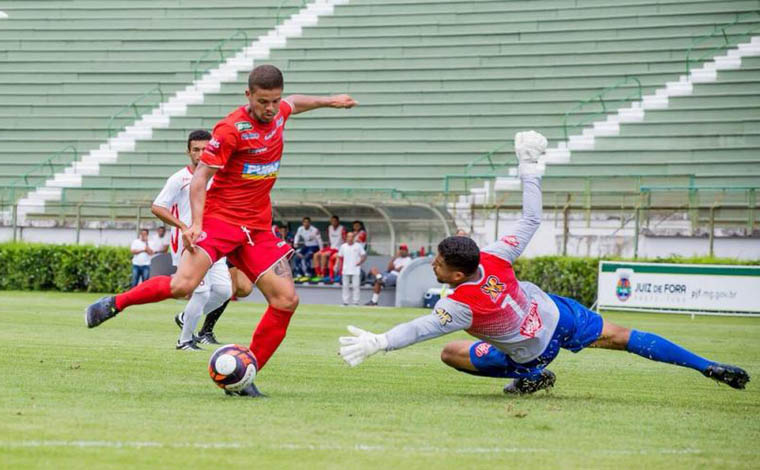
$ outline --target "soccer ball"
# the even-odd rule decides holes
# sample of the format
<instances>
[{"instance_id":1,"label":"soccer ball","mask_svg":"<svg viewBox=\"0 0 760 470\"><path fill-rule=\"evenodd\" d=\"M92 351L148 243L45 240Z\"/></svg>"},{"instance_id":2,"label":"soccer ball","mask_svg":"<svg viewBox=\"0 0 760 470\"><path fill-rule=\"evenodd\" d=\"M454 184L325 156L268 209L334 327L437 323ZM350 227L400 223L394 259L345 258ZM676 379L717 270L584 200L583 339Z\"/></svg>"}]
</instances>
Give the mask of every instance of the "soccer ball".
<instances>
[{"instance_id":1,"label":"soccer ball","mask_svg":"<svg viewBox=\"0 0 760 470\"><path fill-rule=\"evenodd\" d=\"M257 371L257 364L256 359L252 352L246 347L235 344L229 344L221 347L216 350L211 357L209 363L209 375L216 385L226 390L233 392L240 391L253 381Z\"/></svg>"}]
</instances>

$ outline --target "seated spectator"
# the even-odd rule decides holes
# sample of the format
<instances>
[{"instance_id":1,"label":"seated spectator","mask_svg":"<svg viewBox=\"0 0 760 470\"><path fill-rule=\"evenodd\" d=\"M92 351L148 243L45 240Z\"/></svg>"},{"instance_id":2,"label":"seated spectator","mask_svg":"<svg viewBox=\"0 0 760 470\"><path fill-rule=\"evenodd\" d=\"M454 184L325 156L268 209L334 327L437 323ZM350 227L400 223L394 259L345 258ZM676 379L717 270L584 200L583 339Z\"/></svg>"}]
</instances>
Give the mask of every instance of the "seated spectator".
<instances>
[{"instance_id":1,"label":"seated spectator","mask_svg":"<svg viewBox=\"0 0 760 470\"><path fill-rule=\"evenodd\" d=\"M152 257L158 256L159 254L168 252L170 246L171 236L166 230L166 226L158 226L156 233L149 237L149 245L154 253Z\"/></svg>"},{"instance_id":2,"label":"seated spectator","mask_svg":"<svg viewBox=\"0 0 760 470\"><path fill-rule=\"evenodd\" d=\"M341 265L342 290L343 306L349 305L349 283L353 292L352 301L353 305L358 305L360 296L360 283L361 271L360 266L366 259L366 253L361 245L354 242L354 232L349 232L346 237L346 242L341 245L337 255Z\"/></svg>"},{"instance_id":3,"label":"seated spectator","mask_svg":"<svg viewBox=\"0 0 760 470\"><path fill-rule=\"evenodd\" d=\"M383 286L390 287L395 286L399 274L411 263L412 259L409 254L408 247L406 244L401 244L395 258L391 260L386 271L382 274L374 266L370 271L370 278L374 279L374 283L372 299L365 304L369 306L377 306L380 292Z\"/></svg>"},{"instance_id":4,"label":"seated spectator","mask_svg":"<svg viewBox=\"0 0 760 470\"><path fill-rule=\"evenodd\" d=\"M340 220L338 216L334 215L330 219L330 224L328 227L328 242L329 244L314 254L313 264L317 278L313 278L312 281L330 283L334 283L334 270L338 251L341 246L346 240L346 232L344 227L340 224Z\"/></svg>"},{"instance_id":5,"label":"seated spectator","mask_svg":"<svg viewBox=\"0 0 760 470\"><path fill-rule=\"evenodd\" d=\"M359 221L360 220L355 220L352 224L352 230L355 235L355 242L360 244L366 251L367 247L367 233L365 228L363 222Z\"/></svg>"},{"instance_id":6,"label":"seated spectator","mask_svg":"<svg viewBox=\"0 0 760 470\"><path fill-rule=\"evenodd\" d=\"M149 232L147 229L141 229L138 238L133 241L130 248L133 255L132 262L132 274L131 287L135 287L139 283L148 279L150 275L150 264L151 258L154 253L150 247L148 238Z\"/></svg>"},{"instance_id":7,"label":"seated spectator","mask_svg":"<svg viewBox=\"0 0 760 470\"><path fill-rule=\"evenodd\" d=\"M302 226L298 228L294 240L295 253L294 274L294 282L308 282L313 275L311 262L314 254L322 248L322 241L319 230L315 226L311 225L311 219L305 216L302 221Z\"/></svg>"}]
</instances>

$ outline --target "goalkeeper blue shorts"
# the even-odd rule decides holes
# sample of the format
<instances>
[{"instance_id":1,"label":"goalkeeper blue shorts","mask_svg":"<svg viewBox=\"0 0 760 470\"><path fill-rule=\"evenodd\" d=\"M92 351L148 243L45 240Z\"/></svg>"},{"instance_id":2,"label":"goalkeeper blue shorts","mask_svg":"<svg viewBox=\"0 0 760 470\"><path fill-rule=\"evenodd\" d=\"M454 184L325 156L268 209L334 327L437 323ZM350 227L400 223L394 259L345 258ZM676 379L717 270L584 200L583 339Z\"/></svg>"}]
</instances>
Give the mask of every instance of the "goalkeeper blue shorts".
<instances>
[{"instance_id":1,"label":"goalkeeper blue shorts","mask_svg":"<svg viewBox=\"0 0 760 470\"><path fill-rule=\"evenodd\" d=\"M598 314L588 309L573 299L549 294L559 309L559 319L554 335L544 351L535 359L526 363L517 363L502 351L482 341L475 342L470 349L470 359L473 365L484 375L495 377L514 378L529 377L538 373L555 359L561 348L576 352L580 351L597 340L601 334L603 325L603 318Z\"/></svg>"}]
</instances>

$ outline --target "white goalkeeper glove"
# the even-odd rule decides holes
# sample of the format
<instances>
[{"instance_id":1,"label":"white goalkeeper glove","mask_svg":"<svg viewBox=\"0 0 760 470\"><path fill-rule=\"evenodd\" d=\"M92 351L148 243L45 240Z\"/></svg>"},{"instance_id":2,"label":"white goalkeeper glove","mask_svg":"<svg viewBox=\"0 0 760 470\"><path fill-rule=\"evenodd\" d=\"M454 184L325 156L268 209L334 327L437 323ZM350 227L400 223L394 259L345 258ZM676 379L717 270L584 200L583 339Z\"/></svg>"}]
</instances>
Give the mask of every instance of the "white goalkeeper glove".
<instances>
[{"instance_id":1,"label":"white goalkeeper glove","mask_svg":"<svg viewBox=\"0 0 760 470\"><path fill-rule=\"evenodd\" d=\"M540 157L545 153L547 145L547 140L543 135L535 131L531 131L516 132L514 142L515 151L519 162L519 171L521 176L542 176L546 167L543 162L539 161Z\"/></svg>"},{"instance_id":2,"label":"white goalkeeper glove","mask_svg":"<svg viewBox=\"0 0 760 470\"><path fill-rule=\"evenodd\" d=\"M360 329L354 326L348 326L347 329L353 336L343 336L339 338L340 347L339 354L342 358L349 366L353 367L361 363L368 357L376 353L381 350L385 350L388 346L388 341L384 333L379 335Z\"/></svg>"}]
</instances>

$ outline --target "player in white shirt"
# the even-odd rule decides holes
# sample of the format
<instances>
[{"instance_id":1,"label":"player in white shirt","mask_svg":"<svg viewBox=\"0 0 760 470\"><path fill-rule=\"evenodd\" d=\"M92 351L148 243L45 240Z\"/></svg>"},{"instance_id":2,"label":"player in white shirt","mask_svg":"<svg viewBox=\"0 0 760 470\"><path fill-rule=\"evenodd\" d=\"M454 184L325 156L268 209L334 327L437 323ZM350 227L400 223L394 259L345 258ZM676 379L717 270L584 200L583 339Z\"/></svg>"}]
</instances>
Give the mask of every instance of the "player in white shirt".
<instances>
[{"instance_id":1,"label":"player in white shirt","mask_svg":"<svg viewBox=\"0 0 760 470\"><path fill-rule=\"evenodd\" d=\"M383 286L391 287L396 285L397 279L400 273L411 263L412 259L409 254L408 247L406 244L400 244L397 255L389 264L387 269L384 273L380 273L378 269L373 267L370 271L370 276L375 279L372 298L366 305L371 306L377 306L380 293Z\"/></svg>"},{"instance_id":2,"label":"player in white shirt","mask_svg":"<svg viewBox=\"0 0 760 470\"><path fill-rule=\"evenodd\" d=\"M203 130L196 130L189 134L187 153L190 159L190 164L169 177L164 187L154 201L152 207L153 214L166 223L172 226L171 251L174 266L178 266L183 250L181 231L191 223L192 217L189 198L189 186L195 169L205 146L211 138L210 134ZM204 342L216 342L212 332L211 338L195 338L194 333L200 317L215 310L227 301L232 295L232 284L225 257L213 264L200 284L193 293L184 311L174 318L182 330L176 348L183 350L202 350L195 344L199 341Z\"/></svg>"},{"instance_id":3,"label":"player in white shirt","mask_svg":"<svg viewBox=\"0 0 760 470\"><path fill-rule=\"evenodd\" d=\"M294 238L294 247L296 247L294 272L295 282L308 282L312 276L312 268L311 264L314 253L322 249L323 245L319 229L312 225L310 217L304 217L302 220L302 226L299 227Z\"/></svg>"},{"instance_id":4,"label":"player in white shirt","mask_svg":"<svg viewBox=\"0 0 760 470\"><path fill-rule=\"evenodd\" d=\"M346 243L342 244L337 255L341 262L342 266L341 272L342 276L342 291L343 305L348 305L349 301L349 285L350 283L353 291L353 304L357 306L359 302L361 270L360 266L366 259L366 252L362 246L354 241L354 232L349 232L346 239Z\"/></svg>"},{"instance_id":5,"label":"player in white shirt","mask_svg":"<svg viewBox=\"0 0 760 470\"><path fill-rule=\"evenodd\" d=\"M323 247L321 250L314 254L313 264L316 275L319 281L330 283L334 282L335 265L337 260L337 254L340 247L346 240L346 230L340 223L340 219L336 214L330 217L330 224L327 231L329 245Z\"/></svg>"}]
</instances>

